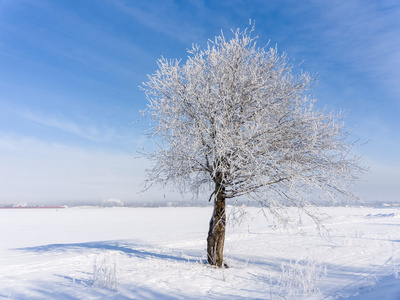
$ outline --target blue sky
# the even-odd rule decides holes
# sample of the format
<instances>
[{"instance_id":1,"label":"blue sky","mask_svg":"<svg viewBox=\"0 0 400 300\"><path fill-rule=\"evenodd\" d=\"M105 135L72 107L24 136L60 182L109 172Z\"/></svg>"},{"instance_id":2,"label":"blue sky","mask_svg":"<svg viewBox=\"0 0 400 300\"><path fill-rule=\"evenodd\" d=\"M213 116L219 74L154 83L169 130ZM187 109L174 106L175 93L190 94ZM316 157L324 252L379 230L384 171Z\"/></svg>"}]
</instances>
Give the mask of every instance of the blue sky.
<instances>
[{"instance_id":1,"label":"blue sky","mask_svg":"<svg viewBox=\"0 0 400 300\"><path fill-rule=\"evenodd\" d=\"M195 43L205 48L208 39L220 34L221 30L228 36L231 29L248 27L249 19L255 20L259 46L278 46L278 50L287 54L301 69L318 75L319 85L315 90L319 106L338 111L342 109L347 113L346 123L360 143L371 141L355 150L364 157L364 163L370 166L370 173L360 183L358 193L367 201L400 201L400 4L396 1L238 1L186 1L70 0L50 1L0 0L0 202L99 201L110 198L120 199L125 202L164 199L171 201L180 197L174 193L153 189L139 197L140 185L147 164L145 160L135 158L139 149L151 146L143 135L146 122L134 122L142 117L138 111L146 107L146 99L138 87L157 68L156 60L162 56L169 58L187 58L186 49Z\"/></svg>"}]
</instances>

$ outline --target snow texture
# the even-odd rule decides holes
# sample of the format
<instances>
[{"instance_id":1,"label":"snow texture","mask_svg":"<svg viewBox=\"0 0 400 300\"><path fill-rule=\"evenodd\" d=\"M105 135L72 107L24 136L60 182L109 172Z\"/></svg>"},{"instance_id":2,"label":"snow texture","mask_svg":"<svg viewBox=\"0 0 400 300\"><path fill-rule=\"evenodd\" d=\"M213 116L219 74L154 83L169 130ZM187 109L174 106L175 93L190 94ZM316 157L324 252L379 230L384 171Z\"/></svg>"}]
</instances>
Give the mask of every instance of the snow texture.
<instances>
[{"instance_id":1,"label":"snow texture","mask_svg":"<svg viewBox=\"0 0 400 300\"><path fill-rule=\"evenodd\" d=\"M207 225L212 207L199 208L73 208L58 210L0 210L0 299L331 299L400 299L400 238L398 210L390 208L381 209L365 208L321 208L321 217L329 235L321 236L312 220L304 219L301 227L296 226L294 212L292 227L281 228L273 226L257 208L247 208L246 219L242 219L239 225L229 222L227 233L225 252L228 269L216 269L205 264Z\"/></svg>"}]
</instances>

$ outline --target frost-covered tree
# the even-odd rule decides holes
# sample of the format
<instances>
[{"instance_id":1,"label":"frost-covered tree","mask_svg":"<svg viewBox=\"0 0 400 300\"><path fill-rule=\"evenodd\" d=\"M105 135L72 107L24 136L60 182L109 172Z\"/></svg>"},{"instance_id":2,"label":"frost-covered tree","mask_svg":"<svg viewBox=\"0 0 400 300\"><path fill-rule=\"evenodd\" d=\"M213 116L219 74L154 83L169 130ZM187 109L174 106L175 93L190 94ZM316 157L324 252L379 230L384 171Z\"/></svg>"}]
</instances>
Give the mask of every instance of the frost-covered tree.
<instances>
[{"instance_id":1,"label":"frost-covered tree","mask_svg":"<svg viewBox=\"0 0 400 300\"><path fill-rule=\"evenodd\" d=\"M315 78L304 72L293 73L293 66L284 54L278 54L276 47L268 49L256 47L256 38L251 37L254 27L250 30L233 30L233 36L229 41L222 34L209 43L204 51L194 44L185 63L180 60L158 59L158 69L143 86L149 103L143 115L151 121L149 134L155 143L155 150L145 155L153 161L153 166L148 172L147 183L171 183L183 193L190 192L198 195L200 191L209 190L211 194L208 200L214 200L214 209L210 223L207 244L208 263L219 267L223 266L223 249L225 237L226 212L225 207L227 200L243 196L258 202L277 214L278 209L290 205L305 208L306 201L303 196L316 191L319 196L323 194L333 197L338 194L349 195L348 184L354 182L363 171L356 158L349 153L353 145L349 139L340 116L313 108L314 101L310 93L315 84Z\"/></svg>"}]
</instances>

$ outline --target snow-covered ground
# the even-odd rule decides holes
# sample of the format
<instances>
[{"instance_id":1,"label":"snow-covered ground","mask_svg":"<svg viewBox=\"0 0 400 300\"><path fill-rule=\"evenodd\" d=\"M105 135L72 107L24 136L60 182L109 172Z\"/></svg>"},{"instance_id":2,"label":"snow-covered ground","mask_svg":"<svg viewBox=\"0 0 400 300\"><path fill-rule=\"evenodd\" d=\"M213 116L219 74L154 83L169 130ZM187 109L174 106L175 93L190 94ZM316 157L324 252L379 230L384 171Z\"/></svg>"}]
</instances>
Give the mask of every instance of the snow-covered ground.
<instances>
[{"instance_id":1,"label":"snow-covered ground","mask_svg":"<svg viewBox=\"0 0 400 300\"><path fill-rule=\"evenodd\" d=\"M274 228L256 208L248 208L246 220L234 226L232 222L227 230L225 254L229 269L215 269L204 264L208 222L211 215L211 207L199 208L124 208L88 209L76 208L53 210L0 210L0 299L303 299L400 299L400 235L400 213L397 209L349 208L321 208L323 223L330 234L319 235L312 221L306 218L300 228Z\"/></svg>"}]
</instances>

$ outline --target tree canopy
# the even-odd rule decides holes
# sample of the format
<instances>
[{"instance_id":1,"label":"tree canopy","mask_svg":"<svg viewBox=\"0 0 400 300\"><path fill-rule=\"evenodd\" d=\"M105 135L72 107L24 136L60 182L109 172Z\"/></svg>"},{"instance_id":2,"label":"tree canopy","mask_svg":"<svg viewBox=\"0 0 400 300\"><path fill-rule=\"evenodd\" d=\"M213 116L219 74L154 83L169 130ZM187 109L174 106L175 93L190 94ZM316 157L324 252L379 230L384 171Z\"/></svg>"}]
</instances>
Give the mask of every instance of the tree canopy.
<instances>
[{"instance_id":1,"label":"tree canopy","mask_svg":"<svg viewBox=\"0 0 400 300\"><path fill-rule=\"evenodd\" d=\"M354 143L348 139L349 135L344 126L341 115L315 109L313 105L315 100L310 93L316 82L314 77L305 72L293 73L293 66L284 54L279 54L276 48L256 47L256 39L251 36L252 30L241 31L237 29L229 41L221 34L203 50L197 45L193 46L185 63L177 59L171 60L163 58L158 60L158 69L143 86L150 104L143 114L154 122L149 132L150 136L157 136L156 151L147 155L155 164L149 172L148 182L173 183L180 191L198 193L203 187L209 188L219 177L227 199L245 195L267 206L275 206L291 204L303 205L303 195L315 191L333 196L337 194L350 194L346 188L363 172L356 157L350 153Z\"/></svg>"}]
</instances>

